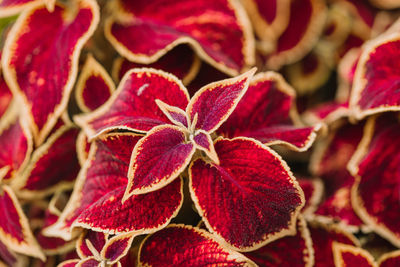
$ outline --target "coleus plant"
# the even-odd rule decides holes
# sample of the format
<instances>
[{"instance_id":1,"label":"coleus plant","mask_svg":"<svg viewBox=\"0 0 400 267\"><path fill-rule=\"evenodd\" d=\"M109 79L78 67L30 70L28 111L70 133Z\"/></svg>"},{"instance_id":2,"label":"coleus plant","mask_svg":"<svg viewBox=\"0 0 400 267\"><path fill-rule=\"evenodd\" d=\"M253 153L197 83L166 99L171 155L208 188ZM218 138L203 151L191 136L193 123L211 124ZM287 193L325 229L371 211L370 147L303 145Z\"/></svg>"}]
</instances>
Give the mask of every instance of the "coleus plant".
<instances>
[{"instance_id":1,"label":"coleus plant","mask_svg":"<svg viewBox=\"0 0 400 267\"><path fill-rule=\"evenodd\" d=\"M398 111L397 68L399 22L377 38L399 15L386 9L399 7L398 1L382 0L334 0L267 0L132 1L72 0L5 0L0 2L0 26L15 21L1 36L0 119L0 210L4 216L0 220L0 265L35 266L89 266L187 266L210 265L245 266L398 266L398 253L388 242L385 254L371 250L369 237L377 234L399 247L397 177L397 141L398 115L385 114L377 119L370 115ZM324 101L332 96L322 85L332 88L332 81L326 82L337 63L340 86L333 101L313 109L309 107L322 101L314 95L322 93ZM294 89L277 73L264 71L284 67L283 74L302 96L297 102L311 126L303 126L296 111ZM329 134L316 146L307 171L309 153L298 154L309 149L321 127L318 122L327 122ZM294 166L296 180L287 165ZM254 75L255 64L262 71ZM46 260L43 264L29 256Z\"/></svg>"},{"instance_id":2,"label":"coleus plant","mask_svg":"<svg viewBox=\"0 0 400 267\"><path fill-rule=\"evenodd\" d=\"M304 203L303 193L287 166L276 153L251 136L255 137L267 144L286 144L294 149L305 150L312 142L319 127L297 127L292 124L289 114L292 97L281 77L274 74L260 74L252 80L253 70L237 77L209 84L198 91L190 100L186 89L178 79L169 74L151 69L133 69L124 76L115 94L103 105L93 112L75 117L75 121L84 129L89 139L97 140L89 153L89 163L81 173L70 201L57 224L47 230L49 234L62 233L63 238L72 238L69 228L78 226L108 232L113 234L133 231L138 234L155 231L175 216L182 203L182 184L180 176L188 177L191 196L208 229L213 232L219 241L232 248L244 251L253 250L280 237L294 232L296 217ZM157 217L137 218L123 225L119 219L136 210L146 211L143 205L152 206ZM90 188L96 184L106 184L109 179L120 180L119 184L100 187L97 194ZM266 112L277 104L281 104L282 112L279 116L271 114L268 122ZM263 106L254 104L255 112L248 114L250 107L247 98L260 101ZM115 161L113 155L118 155L119 161L114 164L114 169L98 169ZM242 130L238 123L247 119L247 132ZM105 218L100 214L115 210L113 218ZM278 103L267 101L267 95L276 96ZM217 133L234 138L218 137ZM168 202L154 202L169 198ZM240 228L244 231L231 231ZM254 99L254 94L261 96ZM188 166L188 173L183 172ZM250 137L234 137L244 135ZM261 119L266 125L260 124Z\"/></svg>"}]
</instances>

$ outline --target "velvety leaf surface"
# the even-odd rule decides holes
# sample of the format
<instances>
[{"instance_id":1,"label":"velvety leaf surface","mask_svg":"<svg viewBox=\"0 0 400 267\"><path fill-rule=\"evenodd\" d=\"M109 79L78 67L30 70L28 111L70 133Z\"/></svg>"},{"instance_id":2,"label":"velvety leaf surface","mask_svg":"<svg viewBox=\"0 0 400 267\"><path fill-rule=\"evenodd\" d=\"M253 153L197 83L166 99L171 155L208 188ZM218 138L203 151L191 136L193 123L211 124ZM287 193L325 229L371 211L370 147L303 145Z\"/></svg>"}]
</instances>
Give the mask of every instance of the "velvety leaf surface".
<instances>
[{"instance_id":1,"label":"velvety leaf surface","mask_svg":"<svg viewBox=\"0 0 400 267\"><path fill-rule=\"evenodd\" d=\"M283 236L294 233L295 219L304 202L304 197L302 191L290 172L287 166L276 153L257 142L245 138L240 139L220 139L214 145L221 164L206 163L200 159L193 162L189 170L191 195L198 211L205 221L207 228L218 236L220 241L232 247L245 251L252 250Z\"/></svg>"},{"instance_id":2,"label":"velvety leaf surface","mask_svg":"<svg viewBox=\"0 0 400 267\"><path fill-rule=\"evenodd\" d=\"M400 147L400 140L398 136L400 129L400 125L397 121L383 124L378 122L375 126L375 132L370 143L363 148L366 152L358 166L359 183L354 189L353 204L356 212L366 224L372 227L375 231L395 245L400 246L400 226L398 218L399 214L400 206L399 200L400 196L399 190L392 190L399 187L399 167L400 159L398 155L398 150Z\"/></svg>"},{"instance_id":3,"label":"velvety leaf surface","mask_svg":"<svg viewBox=\"0 0 400 267\"><path fill-rule=\"evenodd\" d=\"M198 91L191 99L186 111L192 122L197 113L198 119L197 117L196 129L201 129L207 132L211 133L217 129L229 116L233 111L240 100L246 92L249 86L250 80L255 72L255 68L235 78L219 81L205 86Z\"/></svg>"},{"instance_id":4,"label":"velvety leaf surface","mask_svg":"<svg viewBox=\"0 0 400 267\"><path fill-rule=\"evenodd\" d=\"M17 172L25 166L29 158L32 151L32 137L30 132L25 122L17 117L15 117L10 123L0 130L0 145L2 148L0 152L0 164L1 168L6 167L10 167L7 173L4 177L5 180L9 179L15 176Z\"/></svg>"},{"instance_id":5,"label":"velvety leaf surface","mask_svg":"<svg viewBox=\"0 0 400 267\"><path fill-rule=\"evenodd\" d=\"M350 267L354 266L363 267L376 267L375 261L371 254L366 250L349 245L338 243L335 242L333 246L333 250L335 265L337 267Z\"/></svg>"},{"instance_id":6,"label":"velvety leaf surface","mask_svg":"<svg viewBox=\"0 0 400 267\"><path fill-rule=\"evenodd\" d=\"M233 1L225 0L219 0L211 2L195 1L153 1L149 3L143 0L132 2L124 0L120 0L116 8L131 13L125 21L111 20L105 25L106 36L120 54L132 61L147 64L155 61L178 44L186 43L191 45L196 51L200 57L221 70L232 75L236 75L254 62L254 43L250 31L250 23L240 6ZM113 12L120 12L118 9Z\"/></svg>"},{"instance_id":7,"label":"velvety leaf surface","mask_svg":"<svg viewBox=\"0 0 400 267\"><path fill-rule=\"evenodd\" d=\"M77 74L77 67L80 50L85 42L93 32L99 20L98 7L96 2L92 0L81 0L76 3L76 12L67 7L57 4L53 12L49 12L45 7L39 7L23 13L14 25L6 41L2 61L5 78L13 93L22 95L26 105L30 110L30 122L35 140L38 144L43 141L65 108Z\"/></svg>"},{"instance_id":8,"label":"velvety leaf surface","mask_svg":"<svg viewBox=\"0 0 400 267\"><path fill-rule=\"evenodd\" d=\"M290 114L293 110L294 106L294 98L295 92L284 80L281 75L271 72L257 74L252 80L246 93L228 119L220 128L218 132L223 135L228 137L245 136L255 138L264 143L281 143L288 144L296 149L304 150L312 143L315 136L315 131L314 127L296 127Z\"/></svg>"},{"instance_id":9,"label":"velvety leaf surface","mask_svg":"<svg viewBox=\"0 0 400 267\"><path fill-rule=\"evenodd\" d=\"M75 117L76 122L84 129L88 137L91 138L101 133L110 131L114 129L128 129L141 132L146 132L155 126L168 123L170 122L157 105L155 101L157 98L169 105L185 109L189 101L188 93L182 83L173 76L164 72L151 69L136 69L127 73L122 80L117 90L109 100L100 108L94 112L80 117Z\"/></svg>"},{"instance_id":10,"label":"velvety leaf surface","mask_svg":"<svg viewBox=\"0 0 400 267\"><path fill-rule=\"evenodd\" d=\"M64 126L51 135L49 138L43 145L36 149L32 156L32 157L24 171L14 185L21 190L19 193L28 197L38 197L38 194L45 195L55 191L60 186L64 186L67 184L72 184L78 174L80 167L77 156L76 147L76 141L79 131L79 129L69 126Z\"/></svg>"},{"instance_id":11,"label":"velvety leaf surface","mask_svg":"<svg viewBox=\"0 0 400 267\"><path fill-rule=\"evenodd\" d=\"M43 260L45 257L41 251L32 233L28 223L28 220L21 207L13 191L7 186L2 186L0 189L0 209L4 215L0 217L0 241L5 244L8 248L13 250L22 254L38 257Z\"/></svg>"},{"instance_id":12,"label":"velvety leaf surface","mask_svg":"<svg viewBox=\"0 0 400 267\"><path fill-rule=\"evenodd\" d=\"M324 225L314 222L308 224L312 240L315 258L315 266L328 267L335 267L332 246L335 241L345 244L354 245L358 245L357 239L353 236L337 226L333 225Z\"/></svg>"},{"instance_id":13,"label":"velvety leaf surface","mask_svg":"<svg viewBox=\"0 0 400 267\"><path fill-rule=\"evenodd\" d=\"M177 179L164 188L151 193L132 196L122 204L122 198L128 182L127 174L132 151L141 136L125 133L127 134L114 134L97 141L92 146L89 158L78 178L77 184L67 206L62 213L58 222L52 227L46 229L47 233L69 239L71 238L70 227L73 222L75 226L87 228L112 234L134 231L140 233L149 233L166 225L177 213L182 203L181 180Z\"/></svg>"},{"instance_id":14,"label":"velvety leaf surface","mask_svg":"<svg viewBox=\"0 0 400 267\"><path fill-rule=\"evenodd\" d=\"M350 104L354 111L355 116L360 119L369 114L391 110L399 110L400 100L400 94L398 93L400 72L399 71L399 61L396 57L400 48L400 33L396 32L389 35L388 34L376 39L364 48L355 74Z\"/></svg>"},{"instance_id":15,"label":"velvety leaf surface","mask_svg":"<svg viewBox=\"0 0 400 267\"><path fill-rule=\"evenodd\" d=\"M149 133L138 142L133 151L128 174L129 181L124 198L124 201L134 194L141 194L154 191L161 188L170 183L179 176L189 163L195 151L194 145L190 142L186 142L186 133L180 127L174 126L162 125L152 129Z\"/></svg>"},{"instance_id":16,"label":"velvety leaf surface","mask_svg":"<svg viewBox=\"0 0 400 267\"><path fill-rule=\"evenodd\" d=\"M223 247L214 239L212 235L203 230L189 226L181 225L171 225L157 232L145 239L141 245L139 253L139 264L146 266L176 266L178 267L191 266L257 266L241 254Z\"/></svg>"},{"instance_id":17,"label":"velvety leaf surface","mask_svg":"<svg viewBox=\"0 0 400 267\"><path fill-rule=\"evenodd\" d=\"M85 112L88 112L97 108L106 102L114 91L115 91L115 87L114 83L102 65L93 58L93 56L89 55L82 69L76 86L75 93L77 103L80 109Z\"/></svg>"},{"instance_id":18,"label":"velvety leaf surface","mask_svg":"<svg viewBox=\"0 0 400 267\"><path fill-rule=\"evenodd\" d=\"M296 235L283 237L254 251L243 254L260 266L270 267L279 266L285 267L302 266L313 266L314 258L312 244L309 231L306 223L304 219L299 217L296 229L297 230Z\"/></svg>"},{"instance_id":19,"label":"velvety leaf surface","mask_svg":"<svg viewBox=\"0 0 400 267\"><path fill-rule=\"evenodd\" d=\"M198 57L190 47L186 45L181 45L176 47L163 56L155 62L151 64L141 64L132 62L126 59L122 58L117 59L115 63L114 62L113 76L115 80L121 80L124 75L132 68L147 67L158 69L171 73L181 80L182 80L185 85L192 81L195 77L198 72L200 68L201 63ZM175 59L179 58L179 60Z\"/></svg>"}]
</instances>

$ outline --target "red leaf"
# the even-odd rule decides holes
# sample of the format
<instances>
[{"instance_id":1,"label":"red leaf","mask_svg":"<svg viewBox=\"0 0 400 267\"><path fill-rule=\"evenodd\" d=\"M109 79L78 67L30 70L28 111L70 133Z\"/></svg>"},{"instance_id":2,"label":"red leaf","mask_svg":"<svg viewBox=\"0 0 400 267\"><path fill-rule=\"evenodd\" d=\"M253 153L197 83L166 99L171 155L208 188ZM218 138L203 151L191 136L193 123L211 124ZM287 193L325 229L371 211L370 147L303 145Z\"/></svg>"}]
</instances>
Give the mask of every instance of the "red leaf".
<instances>
[{"instance_id":1,"label":"red leaf","mask_svg":"<svg viewBox=\"0 0 400 267\"><path fill-rule=\"evenodd\" d=\"M150 130L155 126L165 124L170 122L157 105L155 100L159 99L167 104L184 110L189 102L189 97L186 89L178 79L170 74L152 69L147 69L143 68L129 71L122 80L117 90L105 104L95 111L88 114L75 117L76 121L85 131L90 140L99 135L116 129L131 130L138 132L146 132Z\"/></svg>"},{"instance_id":2,"label":"red leaf","mask_svg":"<svg viewBox=\"0 0 400 267\"><path fill-rule=\"evenodd\" d=\"M316 136L316 131L320 128L320 124L313 127L297 127L296 124L299 124L294 103L295 92L285 81L282 76L274 72L259 73L253 78L246 93L226 122L221 127L218 132L223 135L231 138L237 136L245 136L255 138L264 143L271 144L284 144L295 150L305 151L312 144Z\"/></svg>"},{"instance_id":3,"label":"red leaf","mask_svg":"<svg viewBox=\"0 0 400 267\"><path fill-rule=\"evenodd\" d=\"M8 167L8 172L5 174L4 179L9 179L15 177L19 171L21 171L27 164L33 148L32 136L25 121L21 117L21 119L18 118L15 110L12 110L12 118L9 122L7 121L0 131L0 145L2 148L0 152L0 164L1 168Z\"/></svg>"},{"instance_id":4,"label":"red leaf","mask_svg":"<svg viewBox=\"0 0 400 267\"><path fill-rule=\"evenodd\" d=\"M4 185L0 189L0 210L4 213L0 217L0 241L6 245L10 249L19 253L39 258L43 260L46 259L35 239L29 226L28 220L23 211L13 191L8 186Z\"/></svg>"},{"instance_id":5,"label":"red leaf","mask_svg":"<svg viewBox=\"0 0 400 267\"><path fill-rule=\"evenodd\" d=\"M247 90L251 79L256 70L253 69L237 77L216 82L207 85L200 89L192 98L186 109L186 111L192 122L193 122L197 113L198 118L194 128L201 129L209 133L213 132L226 120L233 111Z\"/></svg>"},{"instance_id":6,"label":"red leaf","mask_svg":"<svg viewBox=\"0 0 400 267\"><path fill-rule=\"evenodd\" d=\"M111 78L103 67L103 66L94 59L93 56L89 55L86 60L85 64L82 69L78 80L76 85L75 94L76 100L79 107L83 112L88 112L97 108L106 102L115 90L115 85Z\"/></svg>"},{"instance_id":7,"label":"red leaf","mask_svg":"<svg viewBox=\"0 0 400 267\"><path fill-rule=\"evenodd\" d=\"M157 266L161 267L172 266L180 267L189 266L246 266L252 267L257 265L239 253L224 247L214 240L213 235L197 228L189 226L171 224L170 226L147 237L143 242L139 250L139 264L145 266Z\"/></svg>"},{"instance_id":8,"label":"red leaf","mask_svg":"<svg viewBox=\"0 0 400 267\"><path fill-rule=\"evenodd\" d=\"M133 151L130 163L128 176L129 180L123 199L124 202L133 195L146 193L154 191L163 187L175 180L188 165L195 151L195 146L185 138L187 133L177 126L162 125L154 128L143 138L137 143Z\"/></svg>"},{"instance_id":9,"label":"red leaf","mask_svg":"<svg viewBox=\"0 0 400 267\"><path fill-rule=\"evenodd\" d=\"M225 139L219 139L214 145L220 161L219 165L207 163L200 159L193 162L189 170L191 195L198 211L205 221L207 228L217 236L219 241L228 246L243 251L253 250L281 237L295 233L295 220L304 202L304 196L301 189L290 172L288 167L275 152L259 143L250 139L238 138L233 140Z\"/></svg>"},{"instance_id":10,"label":"red leaf","mask_svg":"<svg viewBox=\"0 0 400 267\"><path fill-rule=\"evenodd\" d=\"M363 249L349 245L333 242L333 253L334 257L335 267L351 267L355 266L362 267L378 267L374 260L373 256L367 251Z\"/></svg>"},{"instance_id":11,"label":"red leaf","mask_svg":"<svg viewBox=\"0 0 400 267\"><path fill-rule=\"evenodd\" d=\"M163 2L158 0L150 3L142 0L133 2L121 0L115 5L113 17L105 23L105 35L119 53L131 61L146 64L153 63L170 50L180 44L189 44L201 58L218 69L231 75L236 75L248 67L254 64L254 40L251 33L250 24L245 13L235 1L217 0L213 2L191 1L187 2L183 0Z\"/></svg>"},{"instance_id":12,"label":"red leaf","mask_svg":"<svg viewBox=\"0 0 400 267\"><path fill-rule=\"evenodd\" d=\"M400 110L400 94L398 93L400 76L399 67L399 61L396 57L400 48L400 33L396 31L390 34L383 34L369 43L364 48L357 66L356 72L354 78L350 102L350 107L354 115L357 119L361 119L368 115L381 112L388 111Z\"/></svg>"},{"instance_id":13,"label":"red leaf","mask_svg":"<svg viewBox=\"0 0 400 267\"><path fill-rule=\"evenodd\" d=\"M377 233L395 245L400 247L400 223L397 219L399 214L400 206L399 200L400 196L399 187L399 174L398 169L400 157L397 155L400 148L400 140L398 135L400 128L397 116L392 121L384 117L379 119L375 124L373 118L368 122L364 134L363 140L354 155L361 160L351 169L358 178L352 190L352 202L354 209L361 219Z\"/></svg>"},{"instance_id":14,"label":"red leaf","mask_svg":"<svg viewBox=\"0 0 400 267\"><path fill-rule=\"evenodd\" d=\"M27 166L18 178L14 181L13 186L19 190L18 194L27 198L36 198L48 195L55 192L59 188L72 187L74 181L78 174L80 167L77 156L76 149L76 141L79 131L77 128L68 125L63 126L47 139L45 143L35 150Z\"/></svg>"},{"instance_id":15,"label":"red leaf","mask_svg":"<svg viewBox=\"0 0 400 267\"><path fill-rule=\"evenodd\" d=\"M299 220L297 222L297 229L296 235L283 237L254 251L243 254L260 266L271 267L279 266L283 267L304 266L313 266L314 262L314 256L310 234L305 220L299 216Z\"/></svg>"},{"instance_id":16,"label":"red leaf","mask_svg":"<svg viewBox=\"0 0 400 267\"><path fill-rule=\"evenodd\" d=\"M143 234L153 232L166 226L177 213L181 206L183 199L181 179L178 179L165 187L152 193L132 196L122 204L122 198L128 182L127 174L132 151L141 136L130 133L123 134L113 134L106 136L92 144L89 157L78 178L71 198L56 224L46 229L45 233L52 236L57 236L67 239L71 239L71 227L77 226L112 234L123 233L133 231L138 234Z\"/></svg>"},{"instance_id":17,"label":"red leaf","mask_svg":"<svg viewBox=\"0 0 400 267\"><path fill-rule=\"evenodd\" d=\"M60 4L56 5L54 11L50 12L43 7L29 9L20 16L10 32L7 38L2 59L3 72L8 85L15 95L21 95L26 107L29 107L29 121L36 145L42 143L55 124L58 118L65 110L71 90L76 79L79 55L83 45L93 33L99 21L99 11L96 1L90 0L81 0L66 7ZM72 11L68 8L76 4L76 10Z\"/></svg>"}]
</instances>

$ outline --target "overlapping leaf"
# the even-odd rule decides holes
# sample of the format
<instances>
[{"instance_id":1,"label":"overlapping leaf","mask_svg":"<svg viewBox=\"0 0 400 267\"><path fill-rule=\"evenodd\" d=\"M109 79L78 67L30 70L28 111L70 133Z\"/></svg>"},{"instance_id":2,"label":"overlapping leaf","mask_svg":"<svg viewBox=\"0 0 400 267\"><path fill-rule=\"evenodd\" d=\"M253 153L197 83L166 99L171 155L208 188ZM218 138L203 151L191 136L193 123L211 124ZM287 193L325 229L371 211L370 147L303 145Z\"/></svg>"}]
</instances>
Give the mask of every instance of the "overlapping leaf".
<instances>
[{"instance_id":1,"label":"overlapping leaf","mask_svg":"<svg viewBox=\"0 0 400 267\"><path fill-rule=\"evenodd\" d=\"M78 58L83 45L92 34L99 21L99 12L97 4L94 0L80 0L66 5L56 4L53 12L49 12L44 6L26 10L17 20L7 38L2 58L2 65L5 78L13 93L22 97L25 105L29 110L29 121L36 144L42 143L55 124L58 118L64 111L77 74Z\"/></svg>"},{"instance_id":2,"label":"overlapping leaf","mask_svg":"<svg viewBox=\"0 0 400 267\"><path fill-rule=\"evenodd\" d=\"M71 229L78 226L112 234L129 232L146 233L152 232L165 226L177 213L182 203L182 180L178 179L161 189L151 193L133 196L122 203L122 198L128 182L127 174L132 151L141 136L129 133L124 134L113 134L95 142L92 146L89 157L80 173L71 198L56 224L46 229L45 233L54 236L59 236L65 239L71 239Z\"/></svg>"},{"instance_id":3,"label":"overlapping leaf","mask_svg":"<svg viewBox=\"0 0 400 267\"><path fill-rule=\"evenodd\" d=\"M140 132L146 132L155 126L170 123L168 118L165 116L154 100L158 99L169 105L185 109L189 101L189 96L184 86L178 79L171 75L164 72L151 69L135 69L128 72L122 80L117 90L109 100L105 104L95 111L86 115L75 117L76 122L84 129L88 137L91 138L115 129L128 129Z\"/></svg>"},{"instance_id":4,"label":"overlapping leaf","mask_svg":"<svg viewBox=\"0 0 400 267\"><path fill-rule=\"evenodd\" d=\"M204 1L152 1L150 5L147 1L138 1L132 2L124 0L117 0L114 6L114 16L106 23L105 30L106 36L120 54L134 62L148 64L154 62L174 47L180 44L189 44L197 53L203 59L217 68L231 75L236 75L250 66L254 64L254 40L251 34L250 22L238 3L230 0Z\"/></svg>"},{"instance_id":5,"label":"overlapping leaf","mask_svg":"<svg viewBox=\"0 0 400 267\"><path fill-rule=\"evenodd\" d=\"M393 58L399 54L397 52L400 48L400 33L397 31L384 34L370 42L364 48L357 66L354 78L351 98L349 103L354 115L358 120L368 115L380 112L395 110L399 110L400 100L398 92L400 76L398 65L399 61Z\"/></svg>"},{"instance_id":6,"label":"overlapping leaf","mask_svg":"<svg viewBox=\"0 0 400 267\"><path fill-rule=\"evenodd\" d=\"M335 267L349 267L353 266L366 267L376 267L377 265L374 260L373 256L363 249L349 245L333 242L333 253L334 257Z\"/></svg>"},{"instance_id":7,"label":"overlapping leaf","mask_svg":"<svg viewBox=\"0 0 400 267\"><path fill-rule=\"evenodd\" d=\"M61 127L52 134L44 144L36 149L26 167L19 177L14 180L12 185L19 190L18 195L28 198L36 198L51 194L60 188L72 188L74 181L78 174L80 168L76 150L76 141L79 131L78 129L70 125L61 126Z\"/></svg>"},{"instance_id":8,"label":"overlapping leaf","mask_svg":"<svg viewBox=\"0 0 400 267\"><path fill-rule=\"evenodd\" d=\"M33 234L29 226L28 220L21 207L14 193L10 187L3 185L0 189L0 209L4 215L0 217L0 242L4 243L9 248L19 253L32 256L37 257L44 261L45 257L33 235Z\"/></svg>"},{"instance_id":9,"label":"overlapping leaf","mask_svg":"<svg viewBox=\"0 0 400 267\"><path fill-rule=\"evenodd\" d=\"M9 122L8 120L4 126L0 130L0 142L2 149L0 153L0 168L8 168L8 171L2 179L7 180L14 177L20 171L26 166L31 155L33 147L33 143L31 134L29 130L26 122L23 118L19 118L16 113L15 109L10 113L13 113ZM9 118L3 119L3 122Z\"/></svg>"},{"instance_id":10,"label":"overlapping leaf","mask_svg":"<svg viewBox=\"0 0 400 267\"><path fill-rule=\"evenodd\" d=\"M219 139L214 145L220 161L219 165L198 159L192 163L189 170L191 195L198 211L203 218L208 229L214 233L220 241L229 246L242 251L248 251L256 249L283 236L293 234L295 230L295 220L304 202L304 194L285 164L276 153L258 142L244 138L230 139Z\"/></svg>"},{"instance_id":11,"label":"overlapping leaf","mask_svg":"<svg viewBox=\"0 0 400 267\"><path fill-rule=\"evenodd\" d=\"M89 55L83 67L78 80L75 91L75 96L79 107L83 112L88 112L97 108L106 102L115 90L115 86L113 81L106 71L93 57L94 56Z\"/></svg>"}]
</instances>

